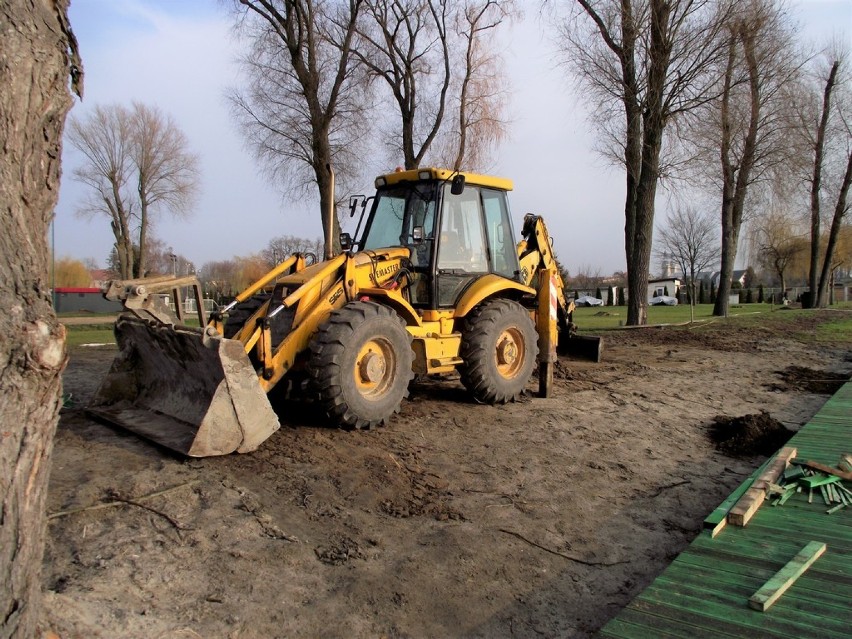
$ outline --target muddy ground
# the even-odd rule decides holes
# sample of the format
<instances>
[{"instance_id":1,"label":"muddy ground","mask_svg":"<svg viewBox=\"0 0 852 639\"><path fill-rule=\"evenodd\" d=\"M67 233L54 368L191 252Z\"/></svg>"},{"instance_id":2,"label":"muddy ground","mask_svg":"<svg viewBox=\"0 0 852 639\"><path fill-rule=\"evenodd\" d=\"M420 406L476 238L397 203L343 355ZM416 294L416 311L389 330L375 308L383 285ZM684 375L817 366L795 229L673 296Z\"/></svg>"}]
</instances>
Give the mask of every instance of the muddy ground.
<instances>
[{"instance_id":1,"label":"muddy ground","mask_svg":"<svg viewBox=\"0 0 852 639\"><path fill-rule=\"evenodd\" d=\"M589 637L660 573L700 530L703 518L763 460L718 452L709 436L714 417L767 413L790 429L799 428L823 405L832 387L805 383L852 371L852 355L845 346L801 344L792 330L734 329L720 322L696 328L643 329L607 333L602 364L559 360L554 396L494 407L472 404L457 379L416 384L400 415L387 426L367 432L349 432L323 426L305 404L279 407L285 425L253 454L195 460L178 458L138 438L89 419L81 408L109 366L115 348L80 348L73 351L64 381L71 398L58 427L49 495L49 533L43 575L46 592L42 631L72 637ZM797 330L806 332L823 318L816 314L801 319Z\"/></svg>"}]
</instances>

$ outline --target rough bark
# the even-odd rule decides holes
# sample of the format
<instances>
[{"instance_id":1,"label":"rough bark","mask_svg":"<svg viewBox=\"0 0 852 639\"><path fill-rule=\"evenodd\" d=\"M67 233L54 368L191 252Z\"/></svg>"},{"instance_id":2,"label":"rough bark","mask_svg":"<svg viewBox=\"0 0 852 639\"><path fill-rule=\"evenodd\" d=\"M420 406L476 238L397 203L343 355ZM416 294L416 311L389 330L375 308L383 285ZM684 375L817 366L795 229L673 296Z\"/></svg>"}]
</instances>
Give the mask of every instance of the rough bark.
<instances>
[{"instance_id":1,"label":"rough bark","mask_svg":"<svg viewBox=\"0 0 852 639\"><path fill-rule=\"evenodd\" d=\"M729 62L725 78L725 88L722 98L722 131L721 158L723 178L722 215L722 242L719 286L714 304L713 315L727 317L729 296L734 265L737 252L746 198L755 162L761 111L759 68L755 53L755 32L743 22L731 36ZM733 71L734 49L737 39L741 42L748 72L750 109L748 127L743 143L742 154L738 161L731 156L731 134L729 102L731 97L729 85Z\"/></svg>"},{"instance_id":2,"label":"rough bark","mask_svg":"<svg viewBox=\"0 0 852 639\"><path fill-rule=\"evenodd\" d=\"M0 398L0 572L0 637L28 638L35 635L40 599L40 574L45 532L45 499L53 442L61 396L61 373L65 363L64 330L56 319L50 302L47 233L58 195L62 130L71 99L68 89L69 73L77 86L81 70L76 58L76 45L67 20L67 0L7 0L0 4L0 87L0 208L0 305Z\"/></svg>"},{"instance_id":3,"label":"rough bark","mask_svg":"<svg viewBox=\"0 0 852 639\"><path fill-rule=\"evenodd\" d=\"M819 280L820 208L820 192L822 185L822 172L825 149L825 141L831 107L831 98L839 67L839 61L835 61L832 66L824 88L822 110L820 121L817 128L814 146L814 165L811 186L811 247L809 277L809 287L811 294L810 306L815 306Z\"/></svg>"},{"instance_id":4,"label":"rough bark","mask_svg":"<svg viewBox=\"0 0 852 639\"><path fill-rule=\"evenodd\" d=\"M310 139L298 140L296 146L311 149L302 160L312 168L320 197L320 211L325 238L327 235L327 212L334 195L330 192L331 178L327 167L334 166L335 149L331 132L345 118L346 100L343 95L352 81L353 66L352 48L362 4L361 0L350 0L347 8L339 19L340 40L332 42L324 31L334 21L328 16L321 13L321 5L305 0L283 0L277 3L266 0L236 0L237 4L244 6L248 12L267 24L271 32L286 49L290 71L300 91L299 105L295 110L304 118L310 133ZM333 216L331 234L334 254L340 252L340 226L337 216ZM322 47L330 47L337 51L336 58L328 64L323 64ZM251 106L242 104L240 108L249 111ZM275 128L266 123L261 123L262 128Z\"/></svg>"},{"instance_id":5,"label":"rough bark","mask_svg":"<svg viewBox=\"0 0 852 639\"><path fill-rule=\"evenodd\" d=\"M817 306L821 308L825 307L830 303L829 296L829 287L832 274L832 263L844 216L848 213L847 197L852 183L852 152L847 159L847 164L843 180L840 188L830 229L818 285Z\"/></svg>"}]
</instances>

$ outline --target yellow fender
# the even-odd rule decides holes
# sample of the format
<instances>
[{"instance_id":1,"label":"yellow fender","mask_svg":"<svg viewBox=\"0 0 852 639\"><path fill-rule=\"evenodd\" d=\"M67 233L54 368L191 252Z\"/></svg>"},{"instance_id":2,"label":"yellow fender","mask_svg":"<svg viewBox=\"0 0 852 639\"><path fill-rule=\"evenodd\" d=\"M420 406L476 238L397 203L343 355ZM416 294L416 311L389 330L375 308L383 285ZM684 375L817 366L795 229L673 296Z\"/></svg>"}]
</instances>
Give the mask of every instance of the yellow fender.
<instances>
[{"instance_id":1,"label":"yellow fender","mask_svg":"<svg viewBox=\"0 0 852 639\"><path fill-rule=\"evenodd\" d=\"M454 317L459 318L464 317L474 308L487 298L498 296L504 297L519 298L523 296L531 296L534 300L538 294L535 289L497 275L489 274L478 279L468 288L456 306Z\"/></svg>"}]
</instances>

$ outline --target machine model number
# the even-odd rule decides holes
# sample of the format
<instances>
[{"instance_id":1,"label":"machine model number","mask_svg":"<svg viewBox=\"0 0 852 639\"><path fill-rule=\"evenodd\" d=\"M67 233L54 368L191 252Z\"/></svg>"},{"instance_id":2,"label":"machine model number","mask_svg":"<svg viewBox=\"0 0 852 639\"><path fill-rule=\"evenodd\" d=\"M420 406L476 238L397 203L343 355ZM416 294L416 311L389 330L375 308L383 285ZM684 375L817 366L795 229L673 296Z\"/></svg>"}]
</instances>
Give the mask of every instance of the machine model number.
<instances>
[{"instance_id":1,"label":"machine model number","mask_svg":"<svg viewBox=\"0 0 852 639\"><path fill-rule=\"evenodd\" d=\"M340 297L343 293L343 287L338 287L331 296L328 301L330 305L333 305Z\"/></svg>"}]
</instances>

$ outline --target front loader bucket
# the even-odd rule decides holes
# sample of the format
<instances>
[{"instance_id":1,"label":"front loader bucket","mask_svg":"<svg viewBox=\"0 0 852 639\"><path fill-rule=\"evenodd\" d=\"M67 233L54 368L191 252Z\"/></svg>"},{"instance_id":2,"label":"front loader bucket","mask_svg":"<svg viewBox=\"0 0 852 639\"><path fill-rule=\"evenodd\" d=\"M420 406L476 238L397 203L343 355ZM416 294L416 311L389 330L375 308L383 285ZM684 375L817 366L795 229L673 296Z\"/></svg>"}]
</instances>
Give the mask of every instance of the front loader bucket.
<instances>
[{"instance_id":1,"label":"front loader bucket","mask_svg":"<svg viewBox=\"0 0 852 639\"><path fill-rule=\"evenodd\" d=\"M583 336L575 334L564 337L560 334L558 345L558 354L565 355L578 359L589 360L595 362L601 362L602 345L602 338L595 336Z\"/></svg>"},{"instance_id":2,"label":"front loader bucket","mask_svg":"<svg viewBox=\"0 0 852 639\"><path fill-rule=\"evenodd\" d=\"M253 451L279 428L278 418L272 409L241 343L217 335L209 336L201 329L174 326L121 315L114 326L120 352L88 408L90 413L185 455L201 457Z\"/></svg>"}]
</instances>

